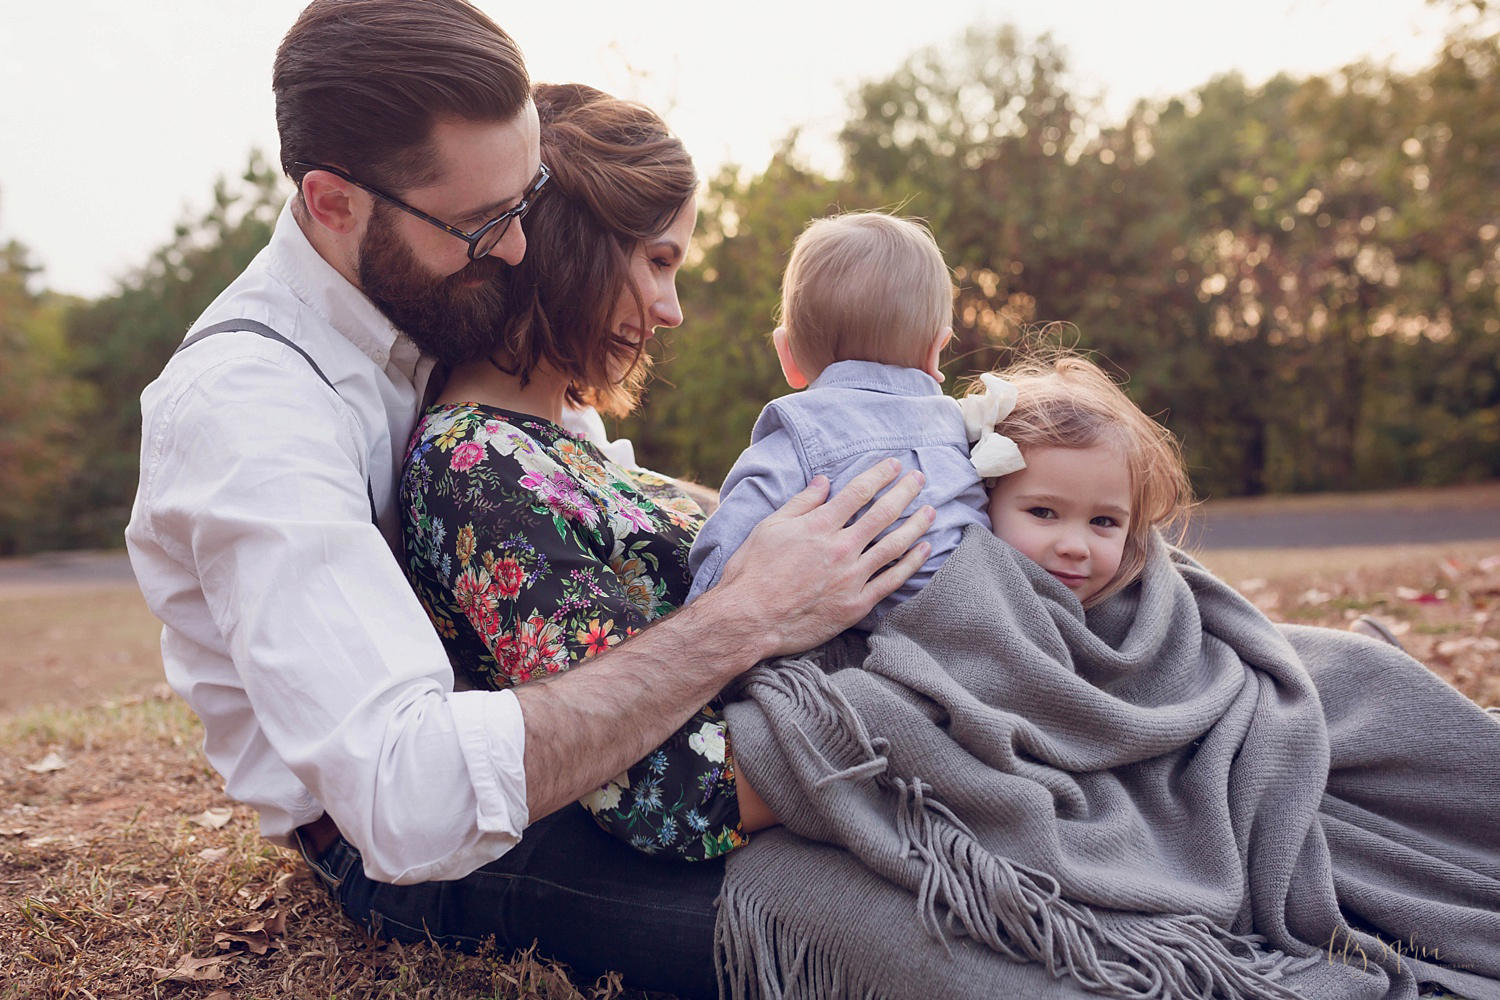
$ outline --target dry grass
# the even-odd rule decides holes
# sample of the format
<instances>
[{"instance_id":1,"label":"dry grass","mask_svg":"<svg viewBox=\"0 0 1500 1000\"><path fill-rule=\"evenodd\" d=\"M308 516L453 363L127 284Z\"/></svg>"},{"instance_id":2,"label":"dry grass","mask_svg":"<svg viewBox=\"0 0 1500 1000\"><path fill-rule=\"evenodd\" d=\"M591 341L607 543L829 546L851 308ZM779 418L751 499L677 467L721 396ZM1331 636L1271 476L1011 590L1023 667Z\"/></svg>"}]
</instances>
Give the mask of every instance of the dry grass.
<instances>
[{"instance_id":1,"label":"dry grass","mask_svg":"<svg viewBox=\"0 0 1500 1000\"><path fill-rule=\"evenodd\" d=\"M0 824L0 999L157 997L238 1000L273 998L613 997L627 994L618 983L585 984L581 995L559 969L528 956L460 955L425 946L405 947L374 942L342 918L294 856L260 840L252 811L229 801L199 750L201 727L179 700L139 679L135 696L89 707L30 708L0 720ZM1343 627L1354 615L1369 611L1392 621L1413 654L1480 703L1500 704L1500 542L1416 548L1211 552L1203 560L1279 620ZM135 650L120 661L104 654L100 663L158 678L160 665ZM32 622L43 648L67 631ZM118 612L125 634L136 635L135 608ZM5 654L13 659L29 655L12 635ZM69 686L62 700L75 700L88 691ZM29 622L41 609L9 619Z\"/></svg>"},{"instance_id":2,"label":"dry grass","mask_svg":"<svg viewBox=\"0 0 1500 1000\"><path fill-rule=\"evenodd\" d=\"M461 955L428 946L406 947L373 941L344 919L294 855L260 839L252 810L228 801L198 748L202 729L182 703L164 691L122 703L79 710L37 710L0 723L0 774L6 805L0 818L0 998L212 997L216 1000L267 998L561 998L621 996L619 983L603 982L580 993L561 969L528 956Z\"/></svg>"},{"instance_id":3,"label":"dry grass","mask_svg":"<svg viewBox=\"0 0 1500 1000\"><path fill-rule=\"evenodd\" d=\"M1500 540L1432 545L1317 549L1208 551L1199 555L1204 564L1255 602L1272 620L1343 628L1360 614L1373 614L1388 623L1410 653L1481 706L1500 706Z\"/></svg>"}]
</instances>

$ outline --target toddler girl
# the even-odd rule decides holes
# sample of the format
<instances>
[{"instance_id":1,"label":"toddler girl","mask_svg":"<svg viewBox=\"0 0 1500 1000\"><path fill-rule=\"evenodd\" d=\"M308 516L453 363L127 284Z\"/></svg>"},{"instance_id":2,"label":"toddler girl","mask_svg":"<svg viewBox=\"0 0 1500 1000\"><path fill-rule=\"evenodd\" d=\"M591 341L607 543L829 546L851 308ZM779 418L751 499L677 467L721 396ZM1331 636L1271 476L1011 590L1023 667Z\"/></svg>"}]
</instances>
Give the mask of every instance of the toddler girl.
<instances>
[{"instance_id":1,"label":"toddler girl","mask_svg":"<svg viewBox=\"0 0 1500 1000\"><path fill-rule=\"evenodd\" d=\"M1018 446L1026 467L990 480L989 516L994 534L1049 572L1071 590L1088 609L1138 579L1145 565L1146 542L1153 527L1180 531L1191 502L1191 489L1178 444L1170 432L1145 415L1098 365L1069 351L1058 351L1027 358L999 372L982 376L978 390L960 402L968 419L984 421Z\"/></svg>"}]
</instances>

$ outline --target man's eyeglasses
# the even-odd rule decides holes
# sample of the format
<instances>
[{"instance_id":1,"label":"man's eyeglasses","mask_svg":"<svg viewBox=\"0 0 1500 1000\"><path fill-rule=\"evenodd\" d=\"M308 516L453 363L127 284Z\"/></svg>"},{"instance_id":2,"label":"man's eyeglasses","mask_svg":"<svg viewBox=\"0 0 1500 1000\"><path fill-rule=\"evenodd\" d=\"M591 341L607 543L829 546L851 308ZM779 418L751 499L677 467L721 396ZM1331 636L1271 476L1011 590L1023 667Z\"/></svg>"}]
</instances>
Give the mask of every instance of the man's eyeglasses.
<instances>
[{"instance_id":1,"label":"man's eyeglasses","mask_svg":"<svg viewBox=\"0 0 1500 1000\"><path fill-rule=\"evenodd\" d=\"M504 236L512 221L522 218L530 208L536 196L551 178L551 172L545 163L540 164L538 172L517 203L493 219L485 223L471 234L427 214L388 194L360 181L341 169L333 166L297 161L292 166L303 171L320 170L331 173L361 188L370 194L468 243L468 255L471 260L477 260L491 253Z\"/></svg>"}]
</instances>

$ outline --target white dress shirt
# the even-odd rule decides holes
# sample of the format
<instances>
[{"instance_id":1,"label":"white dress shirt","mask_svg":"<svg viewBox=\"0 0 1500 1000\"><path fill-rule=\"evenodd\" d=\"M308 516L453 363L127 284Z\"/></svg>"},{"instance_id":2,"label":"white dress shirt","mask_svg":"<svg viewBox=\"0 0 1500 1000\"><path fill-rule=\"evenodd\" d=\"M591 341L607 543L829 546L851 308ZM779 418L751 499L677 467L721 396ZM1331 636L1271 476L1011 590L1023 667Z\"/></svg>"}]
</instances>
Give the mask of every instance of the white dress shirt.
<instances>
[{"instance_id":1,"label":"white dress shirt","mask_svg":"<svg viewBox=\"0 0 1500 1000\"><path fill-rule=\"evenodd\" d=\"M305 350L338 389L332 392L295 350L250 332L214 334L176 355L142 395L143 431L140 484L126 538L134 570L151 610L164 622L162 651L168 681L205 723L205 752L233 798L259 810L263 835L284 846L296 828L327 812L361 853L370 878L401 883L461 877L514 846L527 822L523 716L512 692L455 692L446 652L391 552L396 533L395 483L431 366L376 308L313 249L287 207L268 246L202 316L195 329L238 317L264 323ZM367 478L372 487L381 528L371 523Z\"/></svg>"}]
</instances>

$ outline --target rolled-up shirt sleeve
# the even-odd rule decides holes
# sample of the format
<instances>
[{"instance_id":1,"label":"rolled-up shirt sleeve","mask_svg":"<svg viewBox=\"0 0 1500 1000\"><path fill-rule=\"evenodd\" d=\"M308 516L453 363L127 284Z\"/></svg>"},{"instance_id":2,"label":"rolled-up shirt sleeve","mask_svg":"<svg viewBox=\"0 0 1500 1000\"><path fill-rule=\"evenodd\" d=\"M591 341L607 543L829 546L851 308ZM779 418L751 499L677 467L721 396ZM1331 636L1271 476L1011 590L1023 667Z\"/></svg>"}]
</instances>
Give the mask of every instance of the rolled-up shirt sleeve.
<instances>
[{"instance_id":1,"label":"rolled-up shirt sleeve","mask_svg":"<svg viewBox=\"0 0 1500 1000\"><path fill-rule=\"evenodd\" d=\"M190 381L161 382L146 394L141 484L126 541L147 601L164 622L163 652L169 680L205 722L205 752L234 798L258 808L266 836L284 844L295 828L326 811L362 855L370 878L401 883L461 877L514 846L527 822L523 719L511 692L455 692L447 655L370 513L362 431L347 407L290 352L273 344L207 368Z\"/></svg>"}]
</instances>

